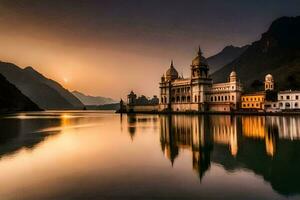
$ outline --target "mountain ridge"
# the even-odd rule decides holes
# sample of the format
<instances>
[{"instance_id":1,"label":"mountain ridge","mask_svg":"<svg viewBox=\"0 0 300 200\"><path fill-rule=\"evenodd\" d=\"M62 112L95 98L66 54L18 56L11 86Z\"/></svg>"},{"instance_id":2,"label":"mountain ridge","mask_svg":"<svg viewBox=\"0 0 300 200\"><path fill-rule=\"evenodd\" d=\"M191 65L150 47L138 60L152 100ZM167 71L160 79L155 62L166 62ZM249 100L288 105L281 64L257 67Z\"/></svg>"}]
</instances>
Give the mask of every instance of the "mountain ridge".
<instances>
[{"instance_id":1,"label":"mountain ridge","mask_svg":"<svg viewBox=\"0 0 300 200\"><path fill-rule=\"evenodd\" d=\"M81 92L75 90L71 92L73 93L72 94L76 96L84 105L99 105L112 104L117 102L117 101L113 99L108 97L96 96L87 95Z\"/></svg>"},{"instance_id":2,"label":"mountain ridge","mask_svg":"<svg viewBox=\"0 0 300 200\"><path fill-rule=\"evenodd\" d=\"M227 45L229 46L226 46L218 53L214 55L207 58L207 61L210 67L210 69L211 73L212 73L218 70L235 59L243 53L249 46L250 45L246 45L239 47L238 47L231 45Z\"/></svg>"},{"instance_id":3,"label":"mountain ridge","mask_svg":"<svg viewBox=\"0 0 300 200\"><path fill-rule=\"evenodd\" d=\"M41 109L36 104L23 94L22 93L19 89L12 84L1 74L0 75L0 113L12 112L23 111L40 111Z\"/></svg>"},{"instance_id":4,"label":"mountain ridge","mask_svg":"<svg viewBox=\"0 0 300 200\"><path fill-rule=\"evenodd\" d=\"M253 91L252 85L255 81L259 80L263 81L266 74L271 73L275 80L276 88L280 90L295 89L300 89L300 37L299 39L300 31L300 16L295 17L282 17L274 20L266 32L262 34L260 39L252 43L243 54L211 75L215 82L222 82L226 80L227 75L235 68L239 78L244 84L246 91Z\"/></svg>"},{"instance_id":5,"label":"mountain ridge","mask_svg":"<svg viewBox=\"0 0 300 200\"><path fill-rule=\"evenodd\" d=\"M0 71L6 78L10 82L16 86L24 95L28 97L39 106L44 109L74 109L78 107L82 108L83 104L73 95L69 91L64 88L58 83L52 80L47 78L40 73L35 70L31 67L27 67L23 69L12 63L0 62Z\"/></svg>"}]
</instances>

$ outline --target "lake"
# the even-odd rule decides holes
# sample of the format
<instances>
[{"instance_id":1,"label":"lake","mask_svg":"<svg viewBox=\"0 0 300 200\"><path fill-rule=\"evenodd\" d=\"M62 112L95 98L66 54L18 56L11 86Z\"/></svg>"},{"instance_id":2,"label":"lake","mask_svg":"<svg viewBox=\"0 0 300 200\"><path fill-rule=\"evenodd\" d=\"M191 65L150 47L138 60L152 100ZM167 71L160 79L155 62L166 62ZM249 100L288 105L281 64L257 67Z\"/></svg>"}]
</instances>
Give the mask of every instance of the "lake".
<instances>
[{"instance_id":1,"label":"lake","mask_svg":"<svg viewBox=\"0 0 300 200\"><path fill-rule=\"evenodd\" d=\"M49 111L45 112L22 113L0 117L0 199L23 199L27 200L68 199L244 199L300 199L300 116L234 116L212 115L208 116L198 115L121 115L110 112Z\"/></svg>"}]
</instances>

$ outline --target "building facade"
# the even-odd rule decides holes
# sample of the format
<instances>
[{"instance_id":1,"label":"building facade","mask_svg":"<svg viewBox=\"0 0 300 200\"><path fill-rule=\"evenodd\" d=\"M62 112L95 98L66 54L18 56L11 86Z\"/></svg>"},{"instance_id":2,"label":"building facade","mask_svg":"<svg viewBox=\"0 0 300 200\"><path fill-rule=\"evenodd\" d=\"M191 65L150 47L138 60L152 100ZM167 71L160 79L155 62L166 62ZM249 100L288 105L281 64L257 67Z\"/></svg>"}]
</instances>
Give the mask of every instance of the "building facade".
<instances>
[{"instance_id":1,"label":"building facade","mask_svg":"<svg viewBox=\"0 0 300 200\"><path fill-rule=\"evenodd\" d=\"M280 110L296 110L300 109L300 91L282 91L278 92L278 100L277 105Z\"/></svg>"},{"instance_id":2,"label":"building facade","mask_svg":"<svg viewBox=\"0 0 300 200\"><path fill-rule=\"evenodd\" d=\"M243 94L241 98L241 108L244 110L265 110L265 107L269 107L267 108L273 107L269 105L273 104L273 102L268 102L266 101L267 97L266 97L268 92L269 93L272 91L274 91L274 80L272 75L271 74L267 74L265 77L264 86L264 91L263 91L248 93Z\"/></svg>"},{"instance_id":3,"label":"building facade","mask_svg":"<svg viewBox=\"0 0 300 200\"><path fill-rule=\"evenodd\" d=\"M241 100L241 108L245 110L262 110L264 109L264 105L266 96L265 92L257 92L255 93L243 94Z\"/></svg>"},{"instance_id":4,"label":"building facade","mask_svg":"<svg viewBox=\"0 0 300 200\"><path fill-rule=\"evenodd\" d=\"M161 82L159 83L160 91L160 98L159 111L178 111L182 112L187 111L229 111L238 109L242 90L242 86L237 77L235 71L230 74L228 82L214 84L209 74L209 67L206 60L203 56L200 47L198 53L192 61L190 68L191 76L187 78L180 77L172 61L169 68L161 78Z\"/></svg>"}]
</instances>

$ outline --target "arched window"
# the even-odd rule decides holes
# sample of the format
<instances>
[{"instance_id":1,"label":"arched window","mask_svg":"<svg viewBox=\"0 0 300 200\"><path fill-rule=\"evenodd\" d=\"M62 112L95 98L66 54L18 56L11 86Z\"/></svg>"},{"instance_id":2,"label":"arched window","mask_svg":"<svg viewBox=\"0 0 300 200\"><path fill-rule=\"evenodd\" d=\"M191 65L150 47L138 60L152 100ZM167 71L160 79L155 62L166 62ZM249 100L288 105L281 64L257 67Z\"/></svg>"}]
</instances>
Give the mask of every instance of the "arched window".
<instances>
[{"instance_id":1,"label":"arched window","mask_svg":"<svg viewBox=\"0 0 300 200\"><path fill-rule=\"evenodd\" d=\"M162 96L161 101L161 103L164 103L164 100Z\"/></svg>"},{"instance_id":2,"label":"arched window","mask_svg":"<svg viewBox=\"0 0 300 200\"><path fill-rule=\"evenodd\" d=\"M295 108L298 108L298 103L295 103Z\"/></svg>"},{"instance_id":3,"label":"arched window","mask_svg":"<svg viewBox=\"0 0 300 200\"><path fill-rule=\"evenodd\" d=\"M279 106L282 107L283 107L283 103L279 103Z\"/></svg>"},{"instance_id":4,"label":"arched window","mask_svg":"<svg viewBox=\"0 0 300 200\"><path fill-rule=\"evenodd\" d=\"M172 97L172 102L175 102L175 97Z\"/></svg>"},{"instance_id":5,"label":"arched window","mask_svg":"<svg viewBox=\"0 0 300 200\"><path fill-rule=\"evenodd\" d=\"M211 97L211 102L213 102L213 97Z\"/></svg>"},{"instance_id":6,"label":"arched window","mask_svg":"<svg viewBox=\"0 0 300 200\"><path fill-rule=\"evenodd\" d=\"M165 103L167 103L167 97L165 97L164 100Z\"/></svg>"},{"instance_id":7,"label":"arched window","mask_svg":"<svg viewBox=\"0 0 300 200\"><path fill-rule=\"evenodd\" d=\"M198 96L198 102L200 102L200 96Z\"/></svg>"},{"instance_id":8,"label":"arched window","mask_svg":"<svg viewBox=\"0 0 300 200\"><path fill-rule=\"evenodd\" d=\"M176 98L176 102L180 102L180 97L178 95Z\"/></svg>"},{"instance_id":9,"label":"arched window","mask_svg":"<svg viewBox=\"0 0 300 200\"><path fill-rule=\"evenodd\" d=\"M195 102L197 102L197 96L195 96L194 99Z\"/></svg>"},{"instance_id":10,"label":"arched window","mask_svg":"<svg viewBox=\"0 0 300 200\"><path fill-rule=\"evenodd\" d=\"M187 96L187 102L190 102L190 96Z\"/></svg>"},{"instance_id":11,"label":"arched window","mask_svg":"<svg viewBox=\"0 0 300 200\"><path fill-rule=\"evenodd\" d=\"M290 103L285 103L285 107L289 107L288 108L290 107Z\"/></svg>"}]
</instances>

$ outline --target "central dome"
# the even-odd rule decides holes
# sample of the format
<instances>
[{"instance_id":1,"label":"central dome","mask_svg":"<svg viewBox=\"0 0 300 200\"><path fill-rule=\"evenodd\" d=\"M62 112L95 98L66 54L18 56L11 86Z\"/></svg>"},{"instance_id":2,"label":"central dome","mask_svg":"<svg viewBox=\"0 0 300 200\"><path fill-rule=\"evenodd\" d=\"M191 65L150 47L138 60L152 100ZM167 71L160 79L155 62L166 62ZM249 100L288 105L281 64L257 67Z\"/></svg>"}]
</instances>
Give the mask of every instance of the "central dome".
<instances>
[{"instance_id":1,"label":"central dome","mask_svg":"<svg viewBox=\"0 0 300 200\"><path fill-rule=\"evenodd\" d=\"M200 46L198 52L197 58L196 56L192 61L192 66L206 66L207 68L207 62L205 58L205 57L202 56L202 52L200 48Z\"/></svg>"},{"instance_id":2,"label":"central dome","mask_svg":"<svg viewBox=\"0 0 300 200\"><path fill-rule=\"evenodd\" d=\"M166 72L166 78L169 80L177 79L178 77L178 73L176 69L174 68L173 61L171 61L171 63L170 67Z\"/></svg>"}]
</instances>

